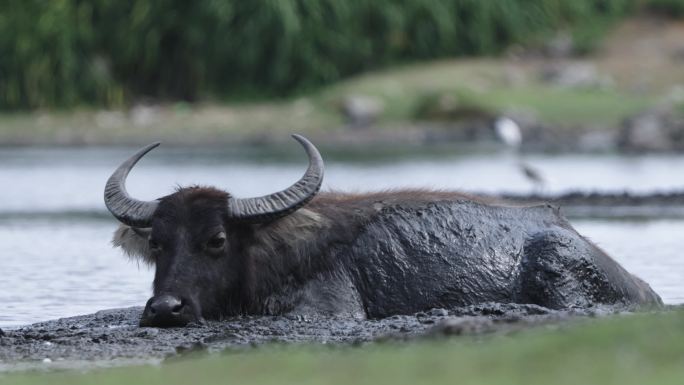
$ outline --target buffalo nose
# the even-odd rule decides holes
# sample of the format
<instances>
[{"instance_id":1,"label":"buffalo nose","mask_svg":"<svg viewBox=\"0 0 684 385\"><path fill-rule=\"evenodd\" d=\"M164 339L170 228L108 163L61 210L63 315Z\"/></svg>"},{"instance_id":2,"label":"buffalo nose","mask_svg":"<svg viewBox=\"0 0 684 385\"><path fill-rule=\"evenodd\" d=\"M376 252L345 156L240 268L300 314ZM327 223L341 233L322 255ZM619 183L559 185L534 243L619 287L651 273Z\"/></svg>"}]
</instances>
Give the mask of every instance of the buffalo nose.
<instances>
[{"instance_id":1,"label":"buffalo nose","mask_svg":"<svg viewBox=\"0 0 684 385\"><path fill-rule=\"evenodd\" d=\"M181 299L172 295L166 294L154 298L150 305L150 311L153 315L164 316L176 314L179 314L183 307L183 303Z\"/></svg>"},{"instance_id":2,"label":"buffalo nose","mask_svg":"<svg viewBox=\"0 0 684 385\"><path fill-rule=\"evenodd\" d=\"M163 294L151 298L149 301L143 314L143 318L141 321L141 326L159 326L163 327L176 326L185 326L188 322L187 318L184 314L184 303L182 299L172 294Z\"/></svg>"}]
</instances>

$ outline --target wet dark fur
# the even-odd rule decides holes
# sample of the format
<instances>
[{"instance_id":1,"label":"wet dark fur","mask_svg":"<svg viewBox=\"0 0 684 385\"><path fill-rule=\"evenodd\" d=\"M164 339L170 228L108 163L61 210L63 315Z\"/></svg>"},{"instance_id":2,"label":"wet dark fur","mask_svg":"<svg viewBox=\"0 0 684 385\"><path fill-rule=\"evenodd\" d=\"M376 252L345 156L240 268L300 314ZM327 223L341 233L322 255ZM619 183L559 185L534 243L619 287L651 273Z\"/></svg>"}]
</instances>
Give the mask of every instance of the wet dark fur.
<instances>
[{"instance_id":1,"label":"wet dark fur","mask_svg":"<svg viewBox=\"0 0 684 385\"><path fill-rule=\"evenodd\" d=\"M226 207L227 193L211 188L183 188L162 199L153 220L152 237L166 246L155 255L149 252L146 241L124 225L114 235L114 244L154 265L156 269L154 288L155 295L169 292L184 298L196 316L215 318L238 314L313 313L359 317L375 317L410 313L435 307L459 306L488 301L533 303L554 308L620 303L629 304L661 303L659 297L642 281L628 273L604 253L577 233L557 210L547 205L519 207L453 192L421 190L389 191L366 194L321 193L305 207L283 218L264 224L233 223L229 218ZM225 230L228 242L221 255L205 255L201 245L217 230Z\"/></svg>"}]
</instances>

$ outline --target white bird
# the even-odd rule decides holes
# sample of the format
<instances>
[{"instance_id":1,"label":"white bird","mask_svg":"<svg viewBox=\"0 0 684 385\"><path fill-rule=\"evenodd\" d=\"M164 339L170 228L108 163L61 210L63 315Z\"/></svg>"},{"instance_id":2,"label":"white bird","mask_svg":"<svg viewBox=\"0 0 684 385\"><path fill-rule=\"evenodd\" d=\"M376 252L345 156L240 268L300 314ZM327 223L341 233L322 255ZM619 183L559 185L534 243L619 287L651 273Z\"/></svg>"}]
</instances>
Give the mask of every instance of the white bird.
<instances>
[{"instance_id":1,"label":"white bird","mask_svg":"<svg viewBox=\"0 0 684 385\"><path fill-rule=\"evenodd\" d=\"M498 137L503 143L512 148L518 149L522 143L522 136L521 131L517 123L511 119L507 117L503 116L496 119L494 123L495 131Z\"/></svg>"},{"instance_id":2,"label":"white bird","mask_svg":"<svg viewBox=\"0 0 684 385\"><path fill-rule=\"evenodd\" d=\"M520 152L520 148L522 144L522 134L519 125L513 120L505 116L501 116L494 121L494 128L497 136L503 143L514 151L518 158L518 168L528 181L529 181L533 184L535 192L540 193L544 188L546 182L539 170L534 168L522 160L522 156Z\"/></svg>"}]
</instances>

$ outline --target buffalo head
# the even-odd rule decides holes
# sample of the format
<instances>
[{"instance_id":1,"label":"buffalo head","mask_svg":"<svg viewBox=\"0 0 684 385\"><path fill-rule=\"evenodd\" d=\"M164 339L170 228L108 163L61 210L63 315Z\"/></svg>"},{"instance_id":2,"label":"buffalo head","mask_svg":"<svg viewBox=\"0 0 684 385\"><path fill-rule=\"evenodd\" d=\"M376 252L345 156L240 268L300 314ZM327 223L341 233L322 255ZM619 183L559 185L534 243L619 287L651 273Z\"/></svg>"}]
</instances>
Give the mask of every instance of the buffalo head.
<instances>
[{"instance_id":1,"label":"buffalo head","mask_svg":"<svg viewBox=\"0 0 684 385\"><path fill-rule=\"evenodd\" d=\"M241 199L233 197L228 193L214 188L193 187L181 188L172 194L154 201L140 201L128 195L125 186L126 178L136 163L159 143L148 145L119 166L109 179L105 188L105 203L110 212L123 224L115 236L115 243L129 253L137 254L156 267L152 296L147 303L140 324L144 326L182 326L190 322L201 322L206 318L219 318L239 295L242 267L241 252L249 246L250 228L286 216L309 202L320 189L323 176L323 161L315 146L302 136L292 135L306 149L309 159L309 166L303 177L292 186L282 191L262 197Z\"/></svg>"}]
</instances>

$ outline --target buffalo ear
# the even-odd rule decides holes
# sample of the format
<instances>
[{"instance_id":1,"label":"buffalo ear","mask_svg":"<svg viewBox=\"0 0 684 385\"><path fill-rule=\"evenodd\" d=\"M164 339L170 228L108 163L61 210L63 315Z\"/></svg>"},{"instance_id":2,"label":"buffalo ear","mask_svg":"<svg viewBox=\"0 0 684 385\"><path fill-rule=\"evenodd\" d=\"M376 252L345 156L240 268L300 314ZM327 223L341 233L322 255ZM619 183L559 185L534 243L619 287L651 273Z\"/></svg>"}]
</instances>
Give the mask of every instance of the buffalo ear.
<instances>
[{"instance_id":1,"label":"buffalo ear","mask_svg":"<svg viewBox=\"0 0 684 385\"><path fill-rule=\"evenodd\" d=\"M127 225L121 224L118 229L114 232L112 243L114 247L119 247L130 257L136 259L141 259L148 264L154 264L149 247L149 239L150 229L144 228L134 228Z\"/></svg>"}]
</instances>

